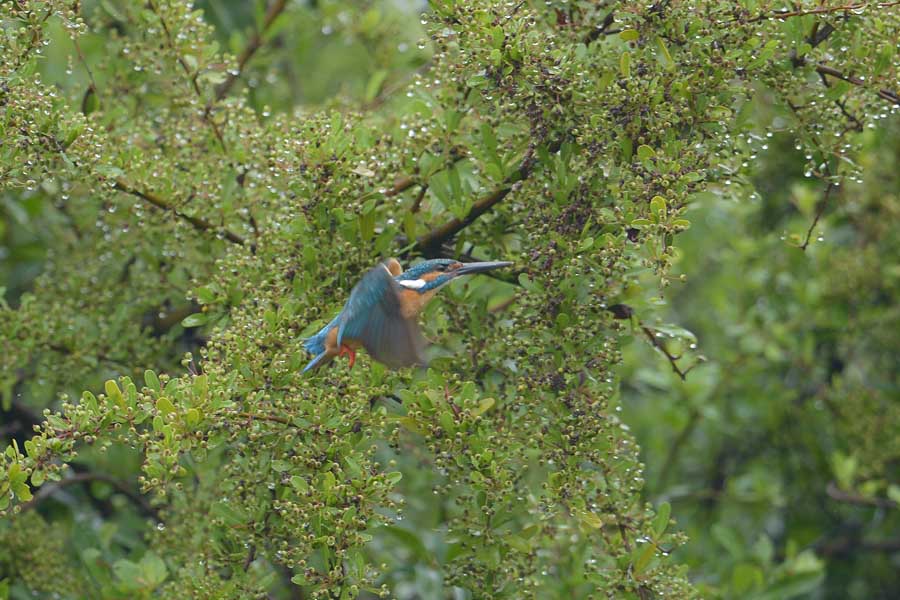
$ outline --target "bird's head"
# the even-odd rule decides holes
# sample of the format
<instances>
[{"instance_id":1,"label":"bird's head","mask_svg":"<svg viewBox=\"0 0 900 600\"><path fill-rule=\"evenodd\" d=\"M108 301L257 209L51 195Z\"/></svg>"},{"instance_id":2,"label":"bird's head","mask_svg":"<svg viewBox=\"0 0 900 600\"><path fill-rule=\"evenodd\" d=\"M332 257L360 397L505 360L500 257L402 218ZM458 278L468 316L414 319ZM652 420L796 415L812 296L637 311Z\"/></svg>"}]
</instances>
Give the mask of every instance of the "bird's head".
<instances>
[{"instance_id":1,"label":"bird's head","mask_svg":"<svg viewBox=\"0 0 900 600\"><path fill-rule=\"evenodd\" d=\"M431 259L418 264L397 276L395 280L403 287L422 293L435 290L448 283L457 277L464 275L473 274L511 265L511 262L499 261L465 263L451 259Z\"/></svg>"}]
</instances>

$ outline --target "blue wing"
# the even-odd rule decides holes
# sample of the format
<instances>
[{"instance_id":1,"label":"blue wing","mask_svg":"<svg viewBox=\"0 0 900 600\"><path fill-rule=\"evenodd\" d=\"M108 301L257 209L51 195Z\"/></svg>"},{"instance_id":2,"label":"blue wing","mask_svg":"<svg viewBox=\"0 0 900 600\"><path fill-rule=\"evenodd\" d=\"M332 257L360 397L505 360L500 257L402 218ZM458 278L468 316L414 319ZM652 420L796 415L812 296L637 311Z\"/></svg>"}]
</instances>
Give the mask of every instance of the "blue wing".
<instances>
[{"instance_id":1,"label":"blue wing","mask_svg":"<svg viewBox=\"0 0 900 600\"><path fill-rule=\"evenodd\" d=\"M385 265L380 264L367 273L353 289L341 315L337 339L338 346L346 339L358 340L373 358L393 368L425 363L422 353L426 344L415 320L405 318L402 313L400 301L400 286L396 283Z\"/></svg>"}]
</instances>

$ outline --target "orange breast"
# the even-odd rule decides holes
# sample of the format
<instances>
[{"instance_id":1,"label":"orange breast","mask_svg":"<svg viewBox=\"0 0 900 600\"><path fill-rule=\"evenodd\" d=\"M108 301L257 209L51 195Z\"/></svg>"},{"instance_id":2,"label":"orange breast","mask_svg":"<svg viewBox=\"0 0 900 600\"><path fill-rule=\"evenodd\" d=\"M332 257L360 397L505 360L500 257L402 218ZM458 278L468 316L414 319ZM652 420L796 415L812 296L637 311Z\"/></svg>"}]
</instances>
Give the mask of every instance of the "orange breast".
<instances>
[{"instance_id":1,"label":"orange breast","mask_svg":"<svg viewBox=\"0 0 900 600\"><path fill-rule=\"evenodd\" d=\"M421 294L415 290L405 289L400 292L401 313L405 318L410 319L417 316L428 302L435 295L435 290L429 291Z\"/></svg>"}]
</instances>

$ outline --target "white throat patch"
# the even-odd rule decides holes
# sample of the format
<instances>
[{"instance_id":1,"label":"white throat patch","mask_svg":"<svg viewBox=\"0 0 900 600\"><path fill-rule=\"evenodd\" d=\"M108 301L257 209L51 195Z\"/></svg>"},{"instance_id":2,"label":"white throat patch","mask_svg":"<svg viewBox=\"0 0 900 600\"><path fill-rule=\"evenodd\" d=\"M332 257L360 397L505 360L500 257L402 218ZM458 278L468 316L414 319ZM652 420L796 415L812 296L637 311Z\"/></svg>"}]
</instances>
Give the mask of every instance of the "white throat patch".
<instances>
[{"instance_id":1,"label":"white throat patch","mask_svg":"<svg viewBox=\"0 0 900 600\"><path fill-rule=\"evenodd\" d=\"M420 289L425 286L427 282L422 279L417 279L413 280L401 280L397 282L404 287L411 289Z\"/></svg>"}]
</instances>

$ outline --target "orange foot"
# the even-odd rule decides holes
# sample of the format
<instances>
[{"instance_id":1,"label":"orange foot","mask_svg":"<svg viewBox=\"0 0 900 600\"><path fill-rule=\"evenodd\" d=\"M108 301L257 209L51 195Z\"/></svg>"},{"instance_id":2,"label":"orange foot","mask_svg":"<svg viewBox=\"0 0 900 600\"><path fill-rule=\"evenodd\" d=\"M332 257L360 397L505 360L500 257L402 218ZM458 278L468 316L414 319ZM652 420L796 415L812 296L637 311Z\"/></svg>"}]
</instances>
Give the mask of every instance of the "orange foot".
<instances>
[{"instance_id":1,"label":"orange foot","mask_svg":"<svg viewBox=\"0 0 900 600\"><path fill-rule=\"evenodd\" d=\"M341 357L345 355L349 356L349 368L353 368L355 361L355 351L349 346L345 344L341 346L338 356Z\"/></svg>"}]
</instances>

